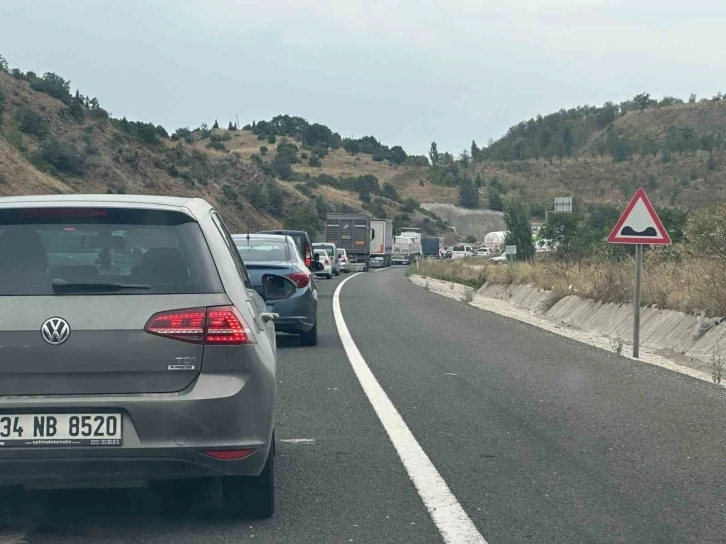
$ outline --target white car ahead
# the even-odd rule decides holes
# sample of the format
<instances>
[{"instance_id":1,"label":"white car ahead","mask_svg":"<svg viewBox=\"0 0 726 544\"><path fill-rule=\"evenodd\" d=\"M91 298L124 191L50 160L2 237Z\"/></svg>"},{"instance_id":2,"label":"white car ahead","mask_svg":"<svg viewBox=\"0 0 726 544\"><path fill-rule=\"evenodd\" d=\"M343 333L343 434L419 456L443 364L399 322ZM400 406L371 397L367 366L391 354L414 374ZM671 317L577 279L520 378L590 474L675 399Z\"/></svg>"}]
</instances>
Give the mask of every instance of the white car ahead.
<instances>
[{"instance_id":1,"label":"white car ahead","mask_svg":"<svg viewBox=\"0 0 726 544\"><path fill-rule=\"evenodd\" d=\"M331 279L333 274L333 266L331 258L326 251L318 248L314 249L314 257L318 257L313 260L317 260L324 265L324 269L316 273L316 275L321 275L328 279Z\"/></svg>"},{"instance_id":2,"label":"white car ahead","mask_svg":"<svg viewBox=\"0 0 726 544\"><path fill-rule=\"evenodd\" d=\"M460 244L453 247L452 255L451 259L470 257L474 255L474 252L472 246L465 244Z\"/></svg>"}]
</instances>

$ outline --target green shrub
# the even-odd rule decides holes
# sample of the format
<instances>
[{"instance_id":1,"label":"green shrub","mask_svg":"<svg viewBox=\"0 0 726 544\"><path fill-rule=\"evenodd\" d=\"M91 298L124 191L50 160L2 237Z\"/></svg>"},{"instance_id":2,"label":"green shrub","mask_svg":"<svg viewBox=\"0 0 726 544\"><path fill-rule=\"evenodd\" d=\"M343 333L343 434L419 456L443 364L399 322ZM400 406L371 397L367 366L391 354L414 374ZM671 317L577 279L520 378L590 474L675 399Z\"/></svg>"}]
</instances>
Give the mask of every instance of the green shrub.
<instances>
[{"instance_id":1,"label":"green shrub","mask_svg":"<svg viewBox=\"0 0 726 544\"><path fill-rule=\"evenodd\" d=\"M309 162L309 166L314 167L321 167L322 163L320 159L317 154L314 153L310 155Z\"/></svg>"},{"instance_id":2,"label":"green shrub","mask_svg":"<svg viewBox=\"0 0 726 544\"><path fill-rule=\"evenodd\" d=\"M308 159L308 157L307 153L303 152L302 154L301 152L301 159L306 160L304 159Z\"/></svg>"},{"instance_id":3,"label":"green shrub","mask_svg":"<svg viewBox=\"0 0 726 544\"><path fill-rule=\"evenodd\" d=\"M261 155L264 156L266 155L268 151L268 147L263 145L259 149Z\"/></svg>"},{"instance_id":4,"label":"green shrub","mask_svg":"<svg viewBox=\"0 0 726 544\"><path fill-rule=\"evenodd\" d=\"M47 122L44 117L39 114L35 111L26 107L16 110L15 118L18 123L19 128L23 133L44 137L48 130Z\"/></svg>"},{"instance_id":5,"label":"green shrub","mask_svg":"<svg viewBox=\"0 0 726 544\"><path fill-rule=\"evenodd\" d=\"M269 144L273 144L276 143L276 138L275 134L269 134L267 137L267 141Z\"/></svg>"},{"instance_id":6,"label":"green shrub","mask_svg":"<svg viewBox=\"0 0 726 544\"><path fill-rule=\"evenodd\" d=\"M86 157L73 143L66 141L61 141L54 139L49 139L43 142L40 151L40 157L58 171L71 174L82 175L86 167Z\"/></svg>"}]
</instances>

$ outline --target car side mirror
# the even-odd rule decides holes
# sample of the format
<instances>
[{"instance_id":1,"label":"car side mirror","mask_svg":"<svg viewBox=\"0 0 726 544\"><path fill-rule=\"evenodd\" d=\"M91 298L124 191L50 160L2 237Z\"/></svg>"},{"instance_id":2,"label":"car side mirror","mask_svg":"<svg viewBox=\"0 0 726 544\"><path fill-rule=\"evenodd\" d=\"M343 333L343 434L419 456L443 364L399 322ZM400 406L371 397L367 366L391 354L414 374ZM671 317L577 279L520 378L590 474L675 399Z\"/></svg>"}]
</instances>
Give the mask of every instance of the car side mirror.
<instances>
[{"instance_id":1,"label":"car side mirror","mask_svg":"<svg viewBox=\"0 0 726 544\"><path fill-rule=\"evenodd\" d=\"M322 263L317 260L311 262L310 270L314 272L318 272L323 271L325 267Z\"/></svg>"},{"instance_id":2,"label":"car side mirror","mask_svg":"<svg viewBox=\"0 0 726 544\"><path fill-rule=\"evenodd\" d=\"M297 291L297 287L295 283L289 279L285 277L273 274L264 274L262 277L262 296L264 300L280 300L289 298Z\"/></svg>"}]
</instances>

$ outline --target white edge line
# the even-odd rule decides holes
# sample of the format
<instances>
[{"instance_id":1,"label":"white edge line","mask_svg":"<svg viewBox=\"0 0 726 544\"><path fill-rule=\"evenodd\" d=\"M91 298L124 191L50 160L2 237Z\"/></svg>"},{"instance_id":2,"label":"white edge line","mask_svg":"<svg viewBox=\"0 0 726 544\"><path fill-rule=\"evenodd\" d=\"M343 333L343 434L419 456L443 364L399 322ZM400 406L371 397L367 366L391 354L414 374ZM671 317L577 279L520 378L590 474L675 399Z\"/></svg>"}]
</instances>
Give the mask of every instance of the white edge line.
<instances>
[{"instance_id":1,"label":"white edge line","mask_svg":"<svg viewBox=\"0 0 726 544\"><path fill-rule=\"evenodd\" d=\"M338 285L333 295L333 309L334 317L341 341L351 365L366 395L389 437L410 478L444 541L451 544L487 544L448 486L416 439L366 363L352 338L343 317L340 302L340 295L342 287L359 272L347 278Z\"/></svg>"}]
</instances>

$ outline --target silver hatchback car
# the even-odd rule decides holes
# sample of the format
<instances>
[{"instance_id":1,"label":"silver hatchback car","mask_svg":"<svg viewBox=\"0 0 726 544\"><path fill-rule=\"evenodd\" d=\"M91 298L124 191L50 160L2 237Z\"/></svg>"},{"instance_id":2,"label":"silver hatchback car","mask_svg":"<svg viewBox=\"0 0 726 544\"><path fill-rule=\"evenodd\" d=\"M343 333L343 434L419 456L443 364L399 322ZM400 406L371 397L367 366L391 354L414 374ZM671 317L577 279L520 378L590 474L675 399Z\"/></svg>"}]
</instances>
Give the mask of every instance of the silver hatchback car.
<instances>
[{"instance_id":1,"label":"silver hatchback car","mask_svg":"<svg viewBox=\"0 0 726 544\"><path fill-rule=\"evenodd\" d=\"M230 515L268 517L274 512L274 457L276 346L273 314L267 313L264 300L254 289L220 214L203 200L144 196L65 195L61 196L0 198L0 433L0 485L22 485L28 488L130 486L182 479L198 479L215 506ZM262 296L272 300L290 297L297 287L287 278L272 274L263 278Z\"/></svg>"}]
</instances>

